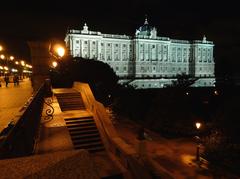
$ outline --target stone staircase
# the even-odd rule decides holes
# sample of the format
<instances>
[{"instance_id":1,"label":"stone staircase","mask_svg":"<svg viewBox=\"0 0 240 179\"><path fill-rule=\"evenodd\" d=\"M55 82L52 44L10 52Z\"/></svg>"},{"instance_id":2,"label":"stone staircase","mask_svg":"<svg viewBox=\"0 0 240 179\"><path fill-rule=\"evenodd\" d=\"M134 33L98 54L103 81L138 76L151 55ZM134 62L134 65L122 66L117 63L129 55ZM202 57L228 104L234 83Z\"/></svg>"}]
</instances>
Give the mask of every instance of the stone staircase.
<instances>
[{"instance_id":1,"label":"stone staircase","mask_svg":"<svg viewBox=\"0 0 240 179\"><path fill-rule=\"evenodd\" d=\"M65 121L71 137L73 144L75 149L85 149L89 151L90 152L94 152L103 151L104 149L103 143L102 143L100 135L97 128L94 120L92 116L90 116L88 117L69 118L65 118Z\"/></svg>"},{"instance_id":2,"label":"stone staircase","mask_svg":"<svg viewBox=\"0 0 240 179\"><path fill-rule=\"evenodd\" d=\"M83 102L81 94L78 92L70 92L68 93L58 93L54 95L58 98L57 99L59 104L62 111L75 110L84 110L86 109Z\"/></svg>"}]
</instances>

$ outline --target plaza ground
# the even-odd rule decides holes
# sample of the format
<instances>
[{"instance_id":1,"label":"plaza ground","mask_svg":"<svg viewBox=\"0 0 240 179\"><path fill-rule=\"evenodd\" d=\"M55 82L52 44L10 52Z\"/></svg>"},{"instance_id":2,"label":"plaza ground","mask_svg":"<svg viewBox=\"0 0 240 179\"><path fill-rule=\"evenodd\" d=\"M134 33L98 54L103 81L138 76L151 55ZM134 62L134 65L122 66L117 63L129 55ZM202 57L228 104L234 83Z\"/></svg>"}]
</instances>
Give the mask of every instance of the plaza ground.
<instances>
[{"instance_id":1,"label":"plaza ground","mask_svg":"<svg viewBox=\"0 0 240 179\"><path fill-rule=\"evenodd\" d=\"M33 91L32 89L31 82L28 78L24 78L26 79L21 80L19 86L14 86L14 84L10 82L7 88L3 82L2 85L0 88L0 131L2 131L8 124L12 119L13 121L15 117L27 101L31 96Z\"/></svg>"}]
</instances>

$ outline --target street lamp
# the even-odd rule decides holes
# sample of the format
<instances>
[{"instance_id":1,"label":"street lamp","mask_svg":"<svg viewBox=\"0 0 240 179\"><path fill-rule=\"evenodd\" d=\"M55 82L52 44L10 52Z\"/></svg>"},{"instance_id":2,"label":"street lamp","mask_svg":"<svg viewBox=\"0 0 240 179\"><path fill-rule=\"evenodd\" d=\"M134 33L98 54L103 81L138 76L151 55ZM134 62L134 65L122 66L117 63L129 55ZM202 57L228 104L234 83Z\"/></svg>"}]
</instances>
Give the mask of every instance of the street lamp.
<instances>
[{"instance_id":1,"label":"street lamp","mask_svg":"<svg viewBox=\"0 0 240 179\"><path fill-rule=\"evenodd\" d=\"M10 56L10 59L11 61L14 60L14 56Z\"/></svg>"},{"instance_id":2,"label":"street lamp","mask_svg":"<svg viewBox=\"0 0 240 179\"><path fill-rule=\"evenodd\" d=\"M49 52L51 56L52 56L57 60L61 58L65 55L65 50L64 46L59 43L52 45L51 43L49 46Z\"/></svg>"},{"instance_id":3,"label":"street lamp","mask_svg":"<svg viewBox=\"0 0 240 179\"><path fill-rule=\"evenodd\" d=\"M57 53L59 57L63 57L65 53L65 49L62 47L60 46L56 48L56 53Z\"/></svg>"},{"instance_id":4,"label":"street lamp","mask_svg":"<svg viewBox=\"0 0 240 179\"><path fill-rule=\"evenodd\" d=\"M195 136L197 145L196 152L196 162L200 162L200 150L199 152L200 148L200 137L197 135ZM197 129L197 131L198 133L201 127L201 123L200 122L196 122L195 125Z\"/></svg>"},{"instance_id":5,"label":"street lamp","mask_svg":"<svg viewBox=\"0 0 240 179\"><path fill-rule=\"evenodd\" d=\"M52 64L53 68L56 68L58 65L59 64L55 61L53 61Z\"/></svg>"},{"instance_id":6,"label":"street lamp","mask_svg":"<svg viewBox=\"0 0 240 179\"><path fill-rule=\"evenodd\" d=\"M3 61L5 59L5 55L1 54L0 57Z\"/></svg>"}]
</instances>

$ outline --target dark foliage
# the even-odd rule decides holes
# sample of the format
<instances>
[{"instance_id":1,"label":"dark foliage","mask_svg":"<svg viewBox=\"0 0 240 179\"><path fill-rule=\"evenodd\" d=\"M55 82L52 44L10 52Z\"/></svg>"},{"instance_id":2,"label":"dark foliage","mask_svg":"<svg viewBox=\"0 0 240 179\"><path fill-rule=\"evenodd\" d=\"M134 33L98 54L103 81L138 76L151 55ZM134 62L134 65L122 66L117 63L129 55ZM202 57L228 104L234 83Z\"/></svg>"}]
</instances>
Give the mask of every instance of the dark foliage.
<instances>
[{"instance_id":1,"label":"dark foliage","mask_svg":"<svg viewBox=\"0 0 240 179\"><path fill-rule=\"evenodd\" d=\"M107 64L100 61L95 60L91 59L85 59L77 57L73 58L72 65L72 69L71 74L73 81L78 81L88 83L93 91L94 94L97 99L106 104L117 86L118 78L112 68Z\"/></svg>"},{"instance_id":2,"label":"dark foliage","mask_svg":"<svg viewBox=\"0 0 240 179\"><path fill-rule=\"evenodd\" d=\"M71 76L71 69L72 71L71 63L72 63L70 58L68 57L64 57L66 58L61 59L61 61L59 61L58 66L55 68L51 68L50 71L50 77L52 85L55 88L68 88L72 87L73 83L73 80Z\"/></svg>"},{"instance_id":3,"label":"dark foliage","mask_svg":"<svg viewBox=\"0 0 240 179\"><path fill-rule=\"evenodd\" d=\"M239 88L233 87L235 88L227 88L222 89L222 93L219 97L220 106L218 104L218 109L213 117L213 125L211 133L205 137L204 143L205 147L205 155L207 159L211 162L215 164L221 165L235 173L240 174L240 144L240 122L239 118L240 112L240 101Z\"/></svg>"},{"instance_id":4,"label":"dark foliage","mask_svg":"<svg viewBox=\"0 0 240 179\"><path fill-rule=\"evenodd\" d=\"M62 59L59 64L57 68L53 69L51 69L50 74L52 82L53 87L70 87L72 86L74 81L84 82L89 84L97 100L99 100L105 104L109 102L111 95L117 86L118 77L116 75L111 67L107 64L100 61L98 61L91 59L85 59L77 57L75 58L67 57L69 58Z\"/></svg>"},{"instance_id":5,"label":"dark foliage","mask_svg":"<svg viewBox=\"0 0 240 179\"><path fill-rule=\"evenodd\" d=\"M147 127L151 129L159 132L166 136L171 137L192 136L196 134L195 122L200 120L207 123L211 119L210 111L214 110L215 105L205 99L213 94L213 89L204 89L206 88L199 89L191 88L186 91L177 88L157 89L138 90L134 90L131 88L126 88L118 92L113 105L113 109L117 114L129 117L131 119L143 124Z\"/></svg>"},{"instance_id":6,"label":"dark foliage","mask_svg":"<svg viewBox=\"0 0 240 179\"><path fill-rule=\"evenodd\" d=\"M186 89L187 88L193 84L194 84L194 82L198 79L195 77L191 77L193 76L183 73L181 74L177 74L176 78L169 87L182 88Z\"/></svg>"}]
</instances>

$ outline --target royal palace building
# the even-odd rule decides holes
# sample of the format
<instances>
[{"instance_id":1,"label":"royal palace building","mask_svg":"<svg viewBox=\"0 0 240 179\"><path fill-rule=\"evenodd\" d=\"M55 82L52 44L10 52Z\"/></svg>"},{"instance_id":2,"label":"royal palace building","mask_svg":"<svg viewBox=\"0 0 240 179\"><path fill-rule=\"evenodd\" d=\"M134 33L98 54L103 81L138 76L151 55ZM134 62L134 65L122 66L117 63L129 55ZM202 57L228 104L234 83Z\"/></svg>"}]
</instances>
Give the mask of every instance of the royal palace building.
<instances>
[{"instance_id":1,"label":"royal palace building","mask_svg":"<svg viewBox=\"0 0 240 179\"><path fill-rule=\"evenodd\" d=\"M85 23L82 30L76 30L72 29L67 32L65 39L66 44L69 49L70 53L73 57L79 57L99 60L110 65L120 78L119 83L127 83L137 88L160 88L171 84L175 80L178 74L187 74L197 78L196 82L191 86L214 86L215 81L214 68L215 65L213 55L213 49L214 45L212 41L207 41L205 35L202 40L196 40L192 41L171 39L167 37L161 37L157 35L157 29L149 25L147 19L145 19L144 25L136 30L135 36L120 35L114 34L104 34L100 32L92 31L88 30L87 24Z\"/></svg>"}]
</instances>

